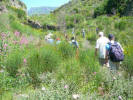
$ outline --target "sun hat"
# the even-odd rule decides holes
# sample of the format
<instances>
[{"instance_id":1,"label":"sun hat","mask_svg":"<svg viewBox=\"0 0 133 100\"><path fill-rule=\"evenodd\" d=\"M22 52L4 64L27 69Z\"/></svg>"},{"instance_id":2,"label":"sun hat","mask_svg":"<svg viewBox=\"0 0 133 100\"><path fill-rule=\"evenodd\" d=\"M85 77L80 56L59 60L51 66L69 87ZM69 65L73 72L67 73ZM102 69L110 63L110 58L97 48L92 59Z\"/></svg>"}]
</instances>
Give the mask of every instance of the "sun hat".
<instances>
[{"instance_id":1,"label":"sun hat","mask_svg":"<svg viewBox=\"0 0 133 100\"><path fill-rule=\"evenodd\" d=\"M103 32L98 32L100 33L97 35L102 36L105 34Z\"/></svg>"}]
</instances>

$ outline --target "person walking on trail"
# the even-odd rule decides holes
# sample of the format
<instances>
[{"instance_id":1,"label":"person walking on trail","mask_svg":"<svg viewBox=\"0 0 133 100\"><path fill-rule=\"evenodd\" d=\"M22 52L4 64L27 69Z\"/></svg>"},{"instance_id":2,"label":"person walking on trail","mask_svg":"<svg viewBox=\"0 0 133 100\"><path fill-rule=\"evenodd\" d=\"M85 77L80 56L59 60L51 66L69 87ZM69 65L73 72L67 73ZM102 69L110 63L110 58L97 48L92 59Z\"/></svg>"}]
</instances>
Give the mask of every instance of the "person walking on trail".
<instances>
[{"instance_id":1,"label":"person walking on trail","mask_svg":"<svg viewBox=\"0 0 133 100\"><path fill-rule=\"evenodd\" d=\"M72 32L73 37L75 33L75 29L73 27Z\"/></svg>"},{"instance_id":2,"label":"person walking on trail","mask_svg":"<svg viewBox=\"0 0 133 100\"><path fill-rule=\"evenodd\" d=\"M79 45L75 38L73 36L71 39L71 43L70 43L75 49L76 47L76 57L78 60L79 55L79 51L78 48L79 50Z\"/></svg>"},{"instance_id":3,"label":"person walking on trail","mask_svg":"<svg viewBox=\"0 0 133 100\"><path fill-rule=\"evenodd\" d=\"M69 43L75 47L75 48L79 48L79 47L78 43L74 37L71 38L71 43Z\"/></svg>"},{"instance_id":4,"label":"person walking on trail","mask_svg":"<svg viewBox=\"0 0 133 100\"><path fill-rule=\"evenodd\" d=\"M105 55L106 57L106 48L105 47L106 45L109 41L109 39L105 37L103 32L99 32L98 36L99 35L98 41L97 39L96 43L95 52L95 56L97 56L97 52L99 51L99 62L101 66L102 64L102 66L106 64Z\"/></svg>"},{"instance_id":5,"label":"person walking on trail","mask_svg":"<svg viewBox=\"0 0 133 100\"><path fill-rule=\"evenodd\" d=\"M110 34L109 33L108 37L110 41L108 41L110 42L106 44L106 61L107 63L109 59L109 66L111 70L115 70L115 71L119 69L120 63L120 62L124 60L123 48L122 47L119 42L116 42L115 39L114 35Z\"/></svg>"},{"instance_id":6,"label":"person walking on trail","mask_svg":"<svg viewBox=\"0 0 133 100\"><path fill-rule=\"evenodd\" d=\"M98 35L99 30L100 29L96 28L96 32Z\"/></svg>"},{"instance_id":7,"label":"person walking on trail","mask_svg":"<svg viewBox=\"0 0 133 100\"><path fill-rule=\"evenodd\" d=\"M85 30L83 28L82 33L83 38L85 38Z\"/></svg>"}]
</instances>

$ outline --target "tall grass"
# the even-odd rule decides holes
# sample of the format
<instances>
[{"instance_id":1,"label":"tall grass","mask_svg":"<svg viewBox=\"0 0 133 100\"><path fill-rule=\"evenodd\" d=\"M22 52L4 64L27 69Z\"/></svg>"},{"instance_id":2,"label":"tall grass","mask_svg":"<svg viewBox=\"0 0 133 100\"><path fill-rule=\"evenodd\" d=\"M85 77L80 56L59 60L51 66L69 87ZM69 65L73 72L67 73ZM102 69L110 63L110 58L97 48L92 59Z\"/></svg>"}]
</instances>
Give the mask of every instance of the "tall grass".
<instances>
[{"instance_id":1,"label":"tall grass","mask_svg":"<svg viewBox=\"0 0 133 100\"><path fill-rule=\"evenodd\" d=\"M79 61L81 66L86 68L85 69L89 75L90 74L91 74L98 71L99 70L99 66L98 61L95 57L94 54L94 50L92 49L87 49L89 50L85 50L85 51L83 50L82 49L79 53Z\"/></svg>"},{"instance_id":2,"label":"tall grass","mask_svg":"<svg viewBox=\"0 0 133 100\"><path fill-rule=\"evenodd\" d=\"M9 73L11 76L15 77L18 72L18 69L22 67L22 62L23 64L22 57L22 53L21 52L16 50L16 51L11 52L7 57L6 60L6 64L5 62L6 69Z\"/></svg>"},{"instance_id":3,"label":"tall grass","mask_svg":"<svg viewBox=\"0 0 133 100\"><path fill-rule=\"evenodd\" d=\"M126 47L124 53L125 51L125 57L122 67L127 71L131 78L132 75L133 77L133 46L128 46Z\"/></svg>"},{"instance_id":4,"label":"tall grass","mask_svg":"<svg viewBox=\"0 0 133 100\"><path fill-rule=\"evenodd\" d=\"M62 57L64 59L70 58L75 56L76 52L76 48L72 48L74 47L72 46L68 43L66 42L62 42L62 44L61 42L57 48L59 52L59 53Z\"/></svg>"},{"instance_id":5,"label":"tall grass","mask_svg":"<svg viewBox=\"0 0 133 100\"><path fill-rule=\"evenodd\" d=\"M53 50L56 50L52 48L48 46L48 47L41 48L39 49L35 49L30 52L32 52L29 57L28 60L28 69L29 73L32 78L34 84L38 83L39 82L38 77L38 75L43 73L46 72L51 72L56 70L60 63L60 58L56 52Z\"/></svg>"}]
</instances>

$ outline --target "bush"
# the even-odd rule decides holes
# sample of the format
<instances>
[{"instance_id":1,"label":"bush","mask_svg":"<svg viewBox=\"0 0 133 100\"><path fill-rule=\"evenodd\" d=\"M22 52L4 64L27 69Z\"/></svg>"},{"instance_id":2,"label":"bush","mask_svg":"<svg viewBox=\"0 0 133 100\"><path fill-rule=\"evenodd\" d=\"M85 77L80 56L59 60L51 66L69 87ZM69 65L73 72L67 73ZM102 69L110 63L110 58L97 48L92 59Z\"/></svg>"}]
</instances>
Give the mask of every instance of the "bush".
<instances>
[{"instance_id":1,"label":"bush","mask_svg":"<svg viewBox=\"0 0 133 100\"><path fill-rule=\"evenodd\" d=\"M130 0L123 0L125 1L121 0L104 0L103 3L104 4L102 4L98 7L95 9L94 13L94 17L96 17L100 15L107 14L117 14L121 16L124 15L130 3L132 3L132 1Z\"/></svg>"},{"instance_id":2,"label":"bush","mask_svg":"<svg viewBox=\"0 0 133 100\"><path fill-rule=\"evenodd\" d=\"M32 51L32 52L28 60L28 68L29 66L28 70L30 74L30 75L32 78L32 83L36 85L37 84L41 81L38 79L38 75L43 73L46 72L51 72L57 68L60 62L60 59L58 55L55 51L52 51L55 49L44 47L46 48L41 48L40 50L36 50L36 49Z\"/></svg>"},{"instance_id":3,"label":"bush","mask_svg":"<svg viewBox=\"0 0 133 100\"><path fill-rule=\"evenodd\" d=\"M127 25L126 26L126 21L121 20L120 22L115 23L115 28L121 30L119 31L125 30L125 29Z\"/></svg>"},{"instance_id":4,"label":"bush","mask_svg":"<svg viewBox=\"0 0 133 100\"><path fill-rule=\"evenodd\" d=\"M91 43L95 43L96 39L96 34L95 33L91 33L87 35L87 41L88 39Z\"/></svg>"},{"instance_id":5,"label":"bush","mask_svg":"<svg viewBox=\"0 0 133 100\"><path fill-rule=\"evenodd\" d=\"M22 67L23 62L22 57L22 53L19 51L13 51L15 52L11 52L6 59L7 59L5 64L6 68L7 72L8 71L11 76L15 77L18 72L18 69Z\"/></svg>"},{"instance_id":6,"label":"bush","mask_svg":"<svg viewBox=\"0 0 133 100\"><path fill-rule=\"evenodd\" d=\"M38 51L39 50L32 51L32 53L29 58L28 65L31 70L32 71L39 74L45 72L50 71L50 72L56 69L57 66L59 65L60 59L56 52L55 53L52 49L48 48L50 49L46 48L42 48Z\"/></svg>"},{"instance_id":7,"label":"bush","mask_svg":"<svg viewBox=\"0 0 133 100\"><path fill-rule=\"evenodd\" d=\"M76 49L74 47L73 49L73 45L72 47L69 43L63 42L58 46L58 49L60 54L63 58L64 59L74 57L76 53Z\"/></svg>"},{"instance_id":8,"label":"bush","mask_svg":"<svg viewBox=\"0 0 133 100\"><path fill-rule=\"evenodd\" d=\"M23 9L19 9L15 7L11 6L8 6L8 9L10 9L16 12L18 16L18 18L26 19L26 13Z\"/></svg>"},{"instance_id":9,"label":"bush","mask_svg":"<svg viewBox=\"0 0 133 100\"><path fill-rule=\"evenodd\" d=\"M79 62L77 60L73 59L70 59L63 63L62 67L61 65L61 69L60 67L58 72L61 73L57 75L61 75L58 77L66 80L66 82L76 85L75 86L75 87L81 84L79 83L83 83L80 81L83 79L82 74L83 74L82 71L82 66L80 66Z\"/></svg>"},{"instance_id":10,"label":"bush","mask_svg":"<svg viewBox=\"0 0 133 100\"><path fill-rule=\"evenodd\" d=\"M94 57L94 50L90 49L85 51L80 51L79 54L79 61L82 67L85 67L85 71L89 74L91 74L98 71L99 69L99 64L96 62L98 62Z\"/></svg>"},{"instance_id":11,"label":"bush","mask_svg":"<svg viewBox=\"0 0 133 100\"><path fill-rule=\"evenodd\" d=\"M133 46L127 46L125 49L125 59L124 59L122 67L129 73L130 77L133 75Z\"/></svg>"}]
</instances>

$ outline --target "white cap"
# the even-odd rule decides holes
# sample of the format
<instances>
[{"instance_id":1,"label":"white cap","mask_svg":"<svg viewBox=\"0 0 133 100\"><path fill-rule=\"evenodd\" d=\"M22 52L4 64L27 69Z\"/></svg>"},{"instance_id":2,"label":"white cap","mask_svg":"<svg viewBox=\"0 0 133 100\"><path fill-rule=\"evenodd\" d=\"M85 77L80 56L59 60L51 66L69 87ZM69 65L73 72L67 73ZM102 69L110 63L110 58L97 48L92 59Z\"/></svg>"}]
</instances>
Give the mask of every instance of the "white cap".
<instances>
[{"instance_id":1,"label":"white cap","mask_svg":"<svg viewBox=\"0 0 133 100\"><path fill-rule=\"evenodd\" d=\"M103 36L105 34L103 32L99 32L99 36Z\"/></svg>"}]
</instances>

